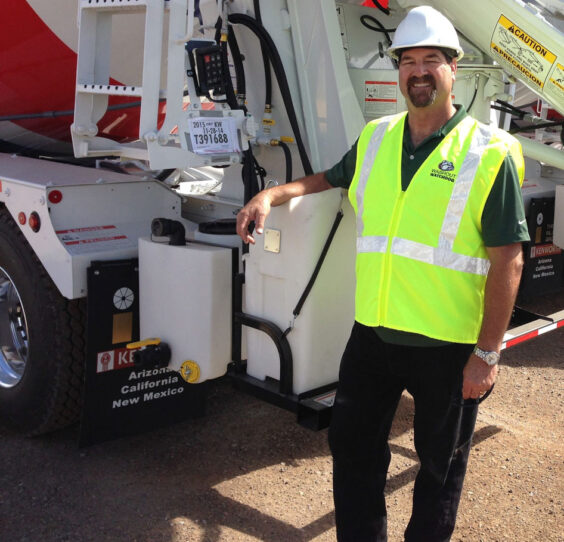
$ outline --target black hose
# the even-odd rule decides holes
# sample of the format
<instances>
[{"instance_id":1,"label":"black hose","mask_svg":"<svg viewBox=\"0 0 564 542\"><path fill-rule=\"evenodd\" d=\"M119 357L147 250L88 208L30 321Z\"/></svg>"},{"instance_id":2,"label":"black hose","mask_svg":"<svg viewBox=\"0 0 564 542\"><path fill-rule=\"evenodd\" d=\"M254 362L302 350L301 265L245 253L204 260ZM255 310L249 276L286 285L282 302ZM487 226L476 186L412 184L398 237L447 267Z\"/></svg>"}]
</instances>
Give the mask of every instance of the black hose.
<instances>
[{"instance_id":1,"label":"black hose","mask_svg":"<svg viewBox=\"0 0 564 542\"><path fill-rule=\"evenodd\" d=\"M392 40L388 32L395 32L396 29L388 29L383 26L376 18L370 15L363 15L360 19L362 25L371 30L384 33L388 42L388 46L392 44ZM373 23L377 25L376 27L370 25L369 22Z\"/></svg>"},{"instance_id":2,"label":"black hose","mask_svg":"<svg viewBox=\"0 0 564 542\"><path fill-rule=\"evenodd\" d=\"M292 162L291 153L289 148L287 144L279 140L278 145L283 151L285 156L286 170L286 183L292 182L292 174L293 176L292 167Z\"/></svg>"},{"instance_id":3,"label":"black hose","mask_svg":"<svg viewBox=\"0 0 564 542\"><path fill-rule=\"evenodd\" d=\"M261 49L263 61L265 78L265 109L270 108L272 103L272 81L271 68L269 59L265 46L261 40ZM254 9L255 17L258 23L262 25L262 20L260 8L260 0L254 0Z\"/></svg>"},{"instance_id":4,"label":"black hose","mask_svg":"<svg viewBox=\"0 0 564 542\"><path fill-rule=\"evenodd\" d=\"M254 156L254 164L256 173L260 179L260 185L259 190L263 190L265 187L265 183L266 171L258 162Z\"/></svg>"},{"instance_id":5,"label":"black hose","mask_svg":"<svg viewBox=\"0 0 564 542\"><path fill-rule=\"evenodd\" d=\"M240 109L239 104L236 98L232 83L231 76L229 69L228 53L227 48L228 47L227 40L220 42L221 53L222 57L222 64L223 78L226 94L227 103L232 110Z\"/></svg>"},{"instance_id":6,"label":"black hose","mask_svg":"<svg viewBox=\"0 0 564 542\"><path fill-rule=\"evenodd\" d=\"M372 0L372 2L374 5L376 7L381 11L387 15L390 15L390 11L389 8L384 8L386 7L382 6L378 0Z\"/></svg>"},{"instance_id":7,"label":"black hose","mask_svg":"<svg viewBox=\"0 0 564 542\"><path fill-rule=\"evenodd\" d=\"M251 199L260 191L260 187L255 166L255 159L252 150L252 148L249 144L249 148L245 151L243 151L242 170L242 176L244 187L244 205Z\"/></svg>"},{"instance_id":8,"label":"black hose","mask_svg":"<svg viewBox=\"0 0 564 542\"><path fill-rule=\"evenodd\" d=\"M236 79L236 86L237 96L242 104L244 104L246 93L246 82L242 55L241 55L237 40L233 30L231 26L228 27L228 45L231 51L231 56L233 61Z\"/></svg>"},{"instance_id":9,"label":"black hose","mask_svg":"<svg viewBox=\"0 0 564 542\"><path fill-rule=\"evenodd\" d=\"M520 108L517 107L505 101L499 99L495 101L497 103L509 110L513 114L519 116L522 120L527 113Z\"/></svg>"},{"instance_id":10,"label":"black hose","mask_svg":"<svg viewBox=\"0 0 564 542\"><path fill-rule=\"evenodd\" d=\"M60 111L50 111L34 113L21 114L2 116L0 116L0 122L44 118L55 118L63 116L71 116L74 114L74 110L62 110ZM142 103L139 101L113 105L107 107L106 111L111 111L139 107ZM164 98L158 101L163 102Z\"/></svg>"},{"instance_id":11,"label":"black hose","mask_svg":"<svg viewBox=\"0 0 564 542\"><path fill-rule=\"evenodd\" d=\"M258 24L256 20L247 15L241 14L233 14L229 16L229 21L233 24L241 24L249 28L264 44L277 78L281 93L287 112L297 145L304 171L306 175L314 174L302 139L287 79L282 62L273 40L263 26Z\"/></svg>"},{"instance_id":12,"label":"black hose","mask_svg":"<svg viewBox=\"0 0 564 542\"><path fill-rule=\"evenodd\" d=\"M491 109L498 110L498 111L506 113L512 115L514 114L512 110L507 108L495 105L490 105Z\"/></svg>"},{"instance_id":13,"label":"black hose","mask_svg":"<svg viewBox=\"0 0 564 542\"><path fill-rule=\"evenodd\" d=\"M469 112L475 101L478 91L478 86L476 85L473 96L472 97L470 103L467 108L466 110Z\"/></svg>"},{"instance_id":14,"label":"black hose","mask_svg":"<svg viewBox=\"0 0 564 542\"><path fill-rule=\"evenodd\" d=\"M510 134L513 134L521 132L529 131L533 131L537 129L554 127L559 126L564 126L564 120L560 121L555 121L547 122L536 124L532 124L524 127L520 127L509 131Z\"/></svg>"}]
</instances>

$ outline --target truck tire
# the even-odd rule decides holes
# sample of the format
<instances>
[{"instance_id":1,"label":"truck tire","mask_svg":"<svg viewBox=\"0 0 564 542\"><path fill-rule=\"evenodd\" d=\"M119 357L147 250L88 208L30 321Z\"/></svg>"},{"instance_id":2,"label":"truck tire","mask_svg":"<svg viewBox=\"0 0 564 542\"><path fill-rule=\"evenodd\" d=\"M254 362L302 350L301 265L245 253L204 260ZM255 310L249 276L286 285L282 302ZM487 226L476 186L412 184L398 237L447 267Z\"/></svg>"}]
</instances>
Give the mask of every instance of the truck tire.
<instances>
[{"instance_id":1,"label":"truck tire","mask_svg":"<svg viewBox=\"0 0 564 542\"><path fill-rule=\"evenodd\" d=\"M85 354L85 299L68 301L59 292L6 208L2 206L0 210L0 424L27 435L36 435L49 432L71 424L77 420L80 412Z\"/></svg>"}]
</instances>

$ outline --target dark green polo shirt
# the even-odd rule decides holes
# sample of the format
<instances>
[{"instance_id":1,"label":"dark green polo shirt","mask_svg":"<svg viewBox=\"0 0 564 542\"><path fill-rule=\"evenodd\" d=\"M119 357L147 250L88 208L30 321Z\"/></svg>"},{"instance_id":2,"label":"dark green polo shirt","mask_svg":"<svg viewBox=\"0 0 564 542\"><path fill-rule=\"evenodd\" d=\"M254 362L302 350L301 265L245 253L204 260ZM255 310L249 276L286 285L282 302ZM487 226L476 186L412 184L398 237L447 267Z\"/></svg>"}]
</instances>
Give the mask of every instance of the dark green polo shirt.
<instances>
[{"instance_id":1,"label":"dark green polo shirt","mask_svg":"<svg viewBox=\"0 0 564 542\"><path fill-rule=\"evenodd\" d=\"M507 155L501 166L489 196L486 202L482 216L482 234L485 245L491 247L502 246L518 242L529 241L523 201L516 166L511 156ZM443 127L429 136L416 148L412 146L408 122L405 123L403 143L401 176L402 174L402 190L406 190L416 172L430 154L443 139L467 114L463 106L457 106L457 112ZM325 172L328 182L333 186L348 189L353 178L356 165L358 139L352 147L335 166ZM392 343L419 346L434 346L447 343L418 334L403 332L377 326L376 331L382 340Z\"/></svg>"}]
</instances>

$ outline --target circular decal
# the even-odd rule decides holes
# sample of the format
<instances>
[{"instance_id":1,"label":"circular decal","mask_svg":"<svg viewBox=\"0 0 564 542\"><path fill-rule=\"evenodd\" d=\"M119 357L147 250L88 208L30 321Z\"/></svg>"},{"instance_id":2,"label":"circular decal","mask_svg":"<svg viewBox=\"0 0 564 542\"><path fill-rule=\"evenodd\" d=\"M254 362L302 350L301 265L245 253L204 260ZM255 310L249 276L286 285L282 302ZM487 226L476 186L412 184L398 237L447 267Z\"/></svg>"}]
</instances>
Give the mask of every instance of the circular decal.
<instances>
[{"instance_id":1,"label":"circular decal","mask_svg":"<svg viewBox=\"0 0 564 542\"><path fill-rule=\"evenodd\" d=\"M543 224L544 218L542 211L537 214L536 221L538 226L540 226Z\"/></svg>"},{"instance_id":2,"label":"circular decal","mask_svg":"<svg viewBox=\"0 0 564 542\"><path fill-rule=\"evenodd\" d=\"M134 301L135 297L133 291L129 288L123 287L114 292L113 302L114 306L119 310L124 310L129 309L132 305Z\"/></svg>"},{"instance_id":3,"label":"circular decal","mask_svg":"<svg viewBox=\"0 0 564 542\"><path fill-rule=\"evenodd\" d=\"M198 381L200 377L200 369L197 363L191 360L186 360L188 361L183 362L180 369L180 373L182 377L186 382L190 383L194 383Z\"/></svg>"}]
</instances>

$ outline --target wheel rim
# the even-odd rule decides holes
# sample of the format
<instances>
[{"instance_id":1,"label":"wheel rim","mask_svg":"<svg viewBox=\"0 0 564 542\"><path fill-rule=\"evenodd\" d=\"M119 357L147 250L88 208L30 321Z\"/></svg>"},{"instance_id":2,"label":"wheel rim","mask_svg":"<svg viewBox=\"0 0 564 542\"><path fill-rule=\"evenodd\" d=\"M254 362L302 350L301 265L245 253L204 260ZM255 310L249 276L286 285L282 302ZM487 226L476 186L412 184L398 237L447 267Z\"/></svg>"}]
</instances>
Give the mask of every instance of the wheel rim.
<instances>
[{"instance_id":1,"label":"wheel rim","mask_svg":"<svg viewBox=\"0 0 564 542\"><path fill-rule=\"evenodd\" d=\"M16 386L21 380L25 371L29 347L27 322L23 305L17 289L7 272L0 266L0 387L9 388Z\"/></svg>"}]
</instances>

